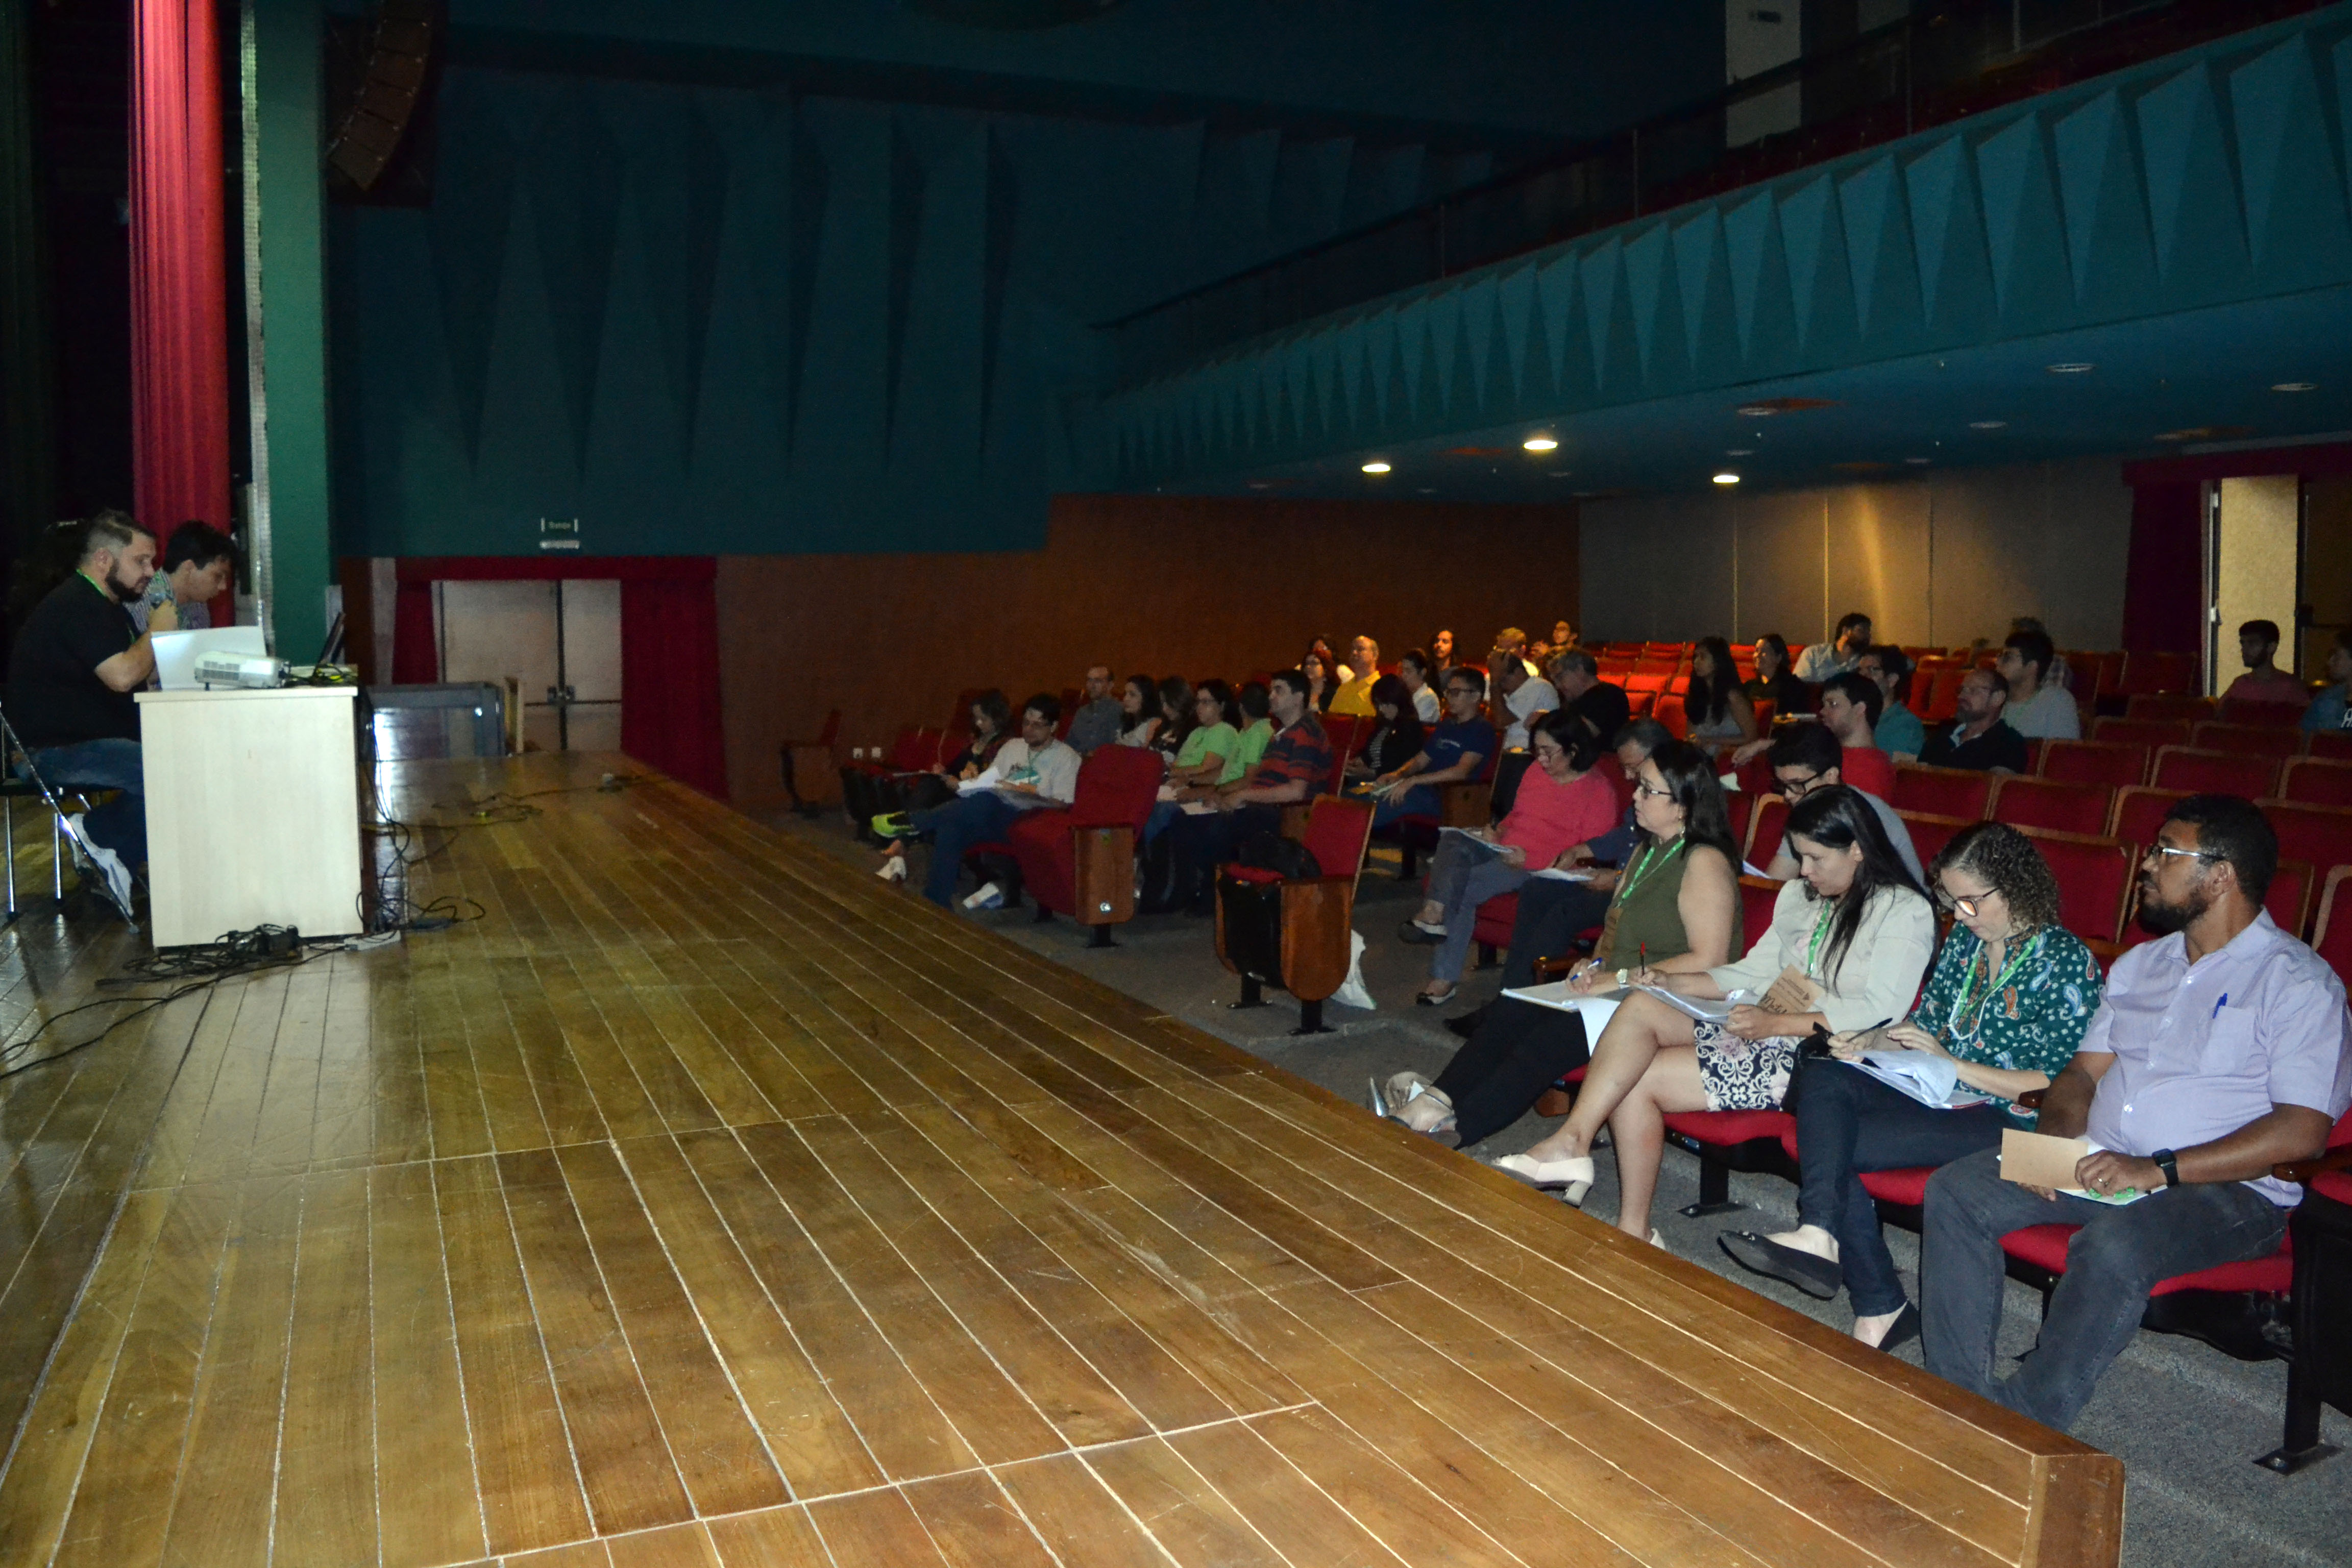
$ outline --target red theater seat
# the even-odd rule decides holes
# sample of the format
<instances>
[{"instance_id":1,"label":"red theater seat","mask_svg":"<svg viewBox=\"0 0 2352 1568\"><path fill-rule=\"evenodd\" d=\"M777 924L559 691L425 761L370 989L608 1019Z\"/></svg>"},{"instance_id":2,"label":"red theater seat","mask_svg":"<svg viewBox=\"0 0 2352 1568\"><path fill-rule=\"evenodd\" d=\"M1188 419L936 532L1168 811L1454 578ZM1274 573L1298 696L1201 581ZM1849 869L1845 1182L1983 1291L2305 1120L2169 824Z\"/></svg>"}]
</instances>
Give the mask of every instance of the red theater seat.
<instances>
[{"instance_id":1,"label":"red theater seat","mask_svg":"<svg viewBox=\"0 0 2352 1568\"><path fill-rule=\"evenodd\" d=\"M1975 820L1985 816L1995 776L1985 771L1939 768L1906 764L1896 766L1893 805L1899 810Z\"/></svg>"},{"instance_id":2,"label":"red theater seat","mask_svg":"<svg viewBox=\"0 0 2352 1568\"><path fill-rule=\"evenodd\" d=\"M2259 803L2277 835L2281 858L2306 861L2320 868L2352 863L2352 808L2295 804L2269 798Z\"/></svg>"},{"instance_id":3,"label":"red theater seat","mask_svg":"<svg viewBox=\"0 0 2352 1568\"><path fill-rule=\"evenodd\" d=\"M2152 749L2170 745L2188 745L2192 727L2187 721L2146 721L2124 718L2101 717L2095 721L2091 739L2097 742L2144 746Z\"/></svg>"},{"instance_id":4,"label":"red theater seat","mask_svg":"<svg viewBox=\"0 0 2352 1568\"><path fill-rule=\"evenodd\" d=\"M2021 827L2041 827L2093 836L2105 834L2112 807L2114 790L2106 785L2067 783L2027 776L2012 776L2000 779L1995 790L1990 812L1993 820Z\"/></svg>"},{"instance_id":5,"label":"red theater seat","mask_svg":"<svg viewBox=\"0 0 2352 1568\"><path fill-rule=\"evenodd\" d=\"M2291 726L2259 726L2246 723L2212 721L2194 724L2190 742L2196 749L2273 757L2290 757L2303 752L2302 731Z\"/></svg>"},{"instance_id":6,"label":"red theater seat","mask_svg":"<svg viewBox=\"0 0 2352 1568\"><path fill-rule=\"evenodd\" d=\"M2301 757L2287 762L2279 792L2281 798L2292 803L2336 806L2352 806L2352 762L2330 758Z\"/></svg>"},{"instance_id":7,"label":"red theater seat","mask_svg":"<svg viewBox=\"0 0 2352 1568\"><path fill-rule=\"evenodd\" d=\"M2153 842L2173 803L2187 797L2190 791L2137 786L2117 792L2114 813L2108 827L2108 837L2142 847Z\"/></svg>"},{"instance_id":8,"label":"red theater seat","mask_svg":"<svg viewBox=\"0 0 2352 1568\"><path fill-rule=\"evenodd\" d=\"M1978 819L1906 811L1898 813L1910 834L1915 852L1924 868L1931 865L1957 833Z\"/></svg>"},{"instance_id":9,"label":"red theater seat","mask_svg":"<svg viewBox=\"0 0 2352 1568\"><path fill-rule=\"evenodd\" d=\"M2210 699L2183 694L2158 695L2140 694L2127 697L2125 716L2132 720L2199 721L2211 719L2215 706Z\"/></svg>"},{"instance_id":10,"label":"red theater seat","mask_svg":"<svg viewBox=\"0 0 2352 1568\"><path fill-rule=\"evenodd\" d=\"M1779 851L1784 836L1790 805L1784 797L1775 793L1758 797L1752 811L1742 851L1744 860L1760 869L1768 867Z\"/></svg>"},{"instance_id":11,"label":"red theater seat","mask_svg":"<svg viewBox=\"0 0 2352 1568\"><path fill-rule=\"evenodd\" d=\"M2167 745L2158 750L2150 782L2160 788L2236 795L2250 800L2274 795L2284 760L2278 757Z\"/></svg>"},{"instance_id":12,"label":"red theater seat","mask_svg":"<svg viewBox=\"0 0 2352 1568\"><path fill-rule=\"evenodd\" d=\"M2194 655L2163 652L2126 651L2118 689L2127 696L2148 694L2189 692L2198 683L2198 659Z\"/></svg>"},{"instance_id":13,"label":"red theater seat","mask_svg":"<svg viewBox=\"0 0 2352 1568\"><path fill-rule=\"evenodd\" d=\"M2118 939L2128 894L2135 886L2137 855L2136 847L2116 839L2032 828L2023 829L2050 867L2059 887L2061 919L2066 929L2084 938L2113 942Z\"/></svg>"},{"instance_id":14,"label":"red theater seat","mask_svg":"<svg viewBox=\"0 0 2352 1568\"><path fill-rule=\"evenodd\" d=\"M1794 1118L1780 1110L1709 1111L1669 1113L1664 1119L1668 1140L1699 1156L1701 1172L1698 1201L1680 1211L1688 1218L1725 1213L1741 1206L1728 1200L1728 1175L1734 1171L1771 1173L1794 1180L1798 1173L1781 1143L1784 1132L1793 1139Z\"/></svg>"},{"instance_id":15,"label":"red theater seat","mask_svg":"<svg viewBox=\"0 0 2352 1568\"><path fill-rule=\"evenodd\" d=\"M1163 776L1164 760L1152 749L1106 745L1085 759L1078 773L1072 806L1031 810L1014 820L1005 837L1021 869L1024 887L1043 911L1077 917L1099 933L1132 916L1133 856ZM1096 901L1111 903L1112 910L1078 910L1079 883L1102 879L1106 891ZM1100 847L1088 846L1086 856L1089 876L1080 876L1081 837L1094 829L1115 830Z\"/></svg>"},{"instance_id":16,"label":"red theater seat","mask_svg":"<svg viewBox=\"0 0 2352 1568\"><path fill-rule=\"evenodd\" d=\"M2307 734L2307 753L2315 757L2352 760L2352 731L2337 730L2315 731Z\"/></svg>"},{"instance_id":17,"label":"red theater seat","mask_svg":"<svg viewBox=\"0 0 2352 1568\"><path fill-rule=\"evenodd\" d=\"M2352 986L2352 894L2340 891L2352 878L2352 866L2336 866L2328 870L2317 905L2312 945L2348 986Z\"/></svg>"},{"instance_id":18,"label":"red theater seat","mask_svg":"<svg viewBox=\"0 0 2352 1568\"><path fill-rule=\"evenodd\" d=\"M2041 776L2054 782L2105 785L2116 788L2143 784L2146 779L2152 749L2145 746L2107 742L2053 741L2046 743L2038 770Z\"/></svg>"}]
</instances>

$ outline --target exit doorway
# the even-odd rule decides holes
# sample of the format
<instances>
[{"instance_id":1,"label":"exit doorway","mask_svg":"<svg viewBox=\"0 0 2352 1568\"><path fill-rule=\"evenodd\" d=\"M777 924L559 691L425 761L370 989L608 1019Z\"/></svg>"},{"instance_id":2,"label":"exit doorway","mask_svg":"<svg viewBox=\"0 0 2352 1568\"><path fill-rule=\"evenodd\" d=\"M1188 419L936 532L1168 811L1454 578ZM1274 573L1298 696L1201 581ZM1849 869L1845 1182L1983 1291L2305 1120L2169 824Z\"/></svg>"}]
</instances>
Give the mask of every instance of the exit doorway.
<instances>
[{"instance_id":1,"label":"exit doorway","mask_svg":"<svg viewBox=\"0 0 2352 1568\"><path fill-rule=\"evenodd\" d=\"M622 713L621 584L613 579L543 581L437 581L434 584L436 632L442 680L453 682L518 680L522 699L522 732L527 750L609 752L621 750Z\"/></svg>"}]
</instances>

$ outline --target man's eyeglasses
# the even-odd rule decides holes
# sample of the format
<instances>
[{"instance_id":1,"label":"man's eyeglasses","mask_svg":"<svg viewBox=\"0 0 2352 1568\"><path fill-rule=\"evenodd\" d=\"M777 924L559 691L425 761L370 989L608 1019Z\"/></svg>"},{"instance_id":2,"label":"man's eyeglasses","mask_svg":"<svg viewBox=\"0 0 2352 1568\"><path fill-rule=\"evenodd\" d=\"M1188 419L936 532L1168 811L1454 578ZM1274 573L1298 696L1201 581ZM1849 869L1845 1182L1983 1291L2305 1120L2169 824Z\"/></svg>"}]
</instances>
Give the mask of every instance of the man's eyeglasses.
<instances>
[{"instance_id":1,"label":"man's eyeglasses","mask_svg":"<svg viewBox=\"0 0 2352 1568\"><path fill-rule=\"evenodd\" d=\"M1474 689L1458 685L1450 685L1445 689L1448 696L1475 697L1480 693Z\"/></svg>"},{"instance_id":2,"label":"man's eyeglasses","mask_svg":"<svg viewBox=\"0 0 2352 1568\"><path fill-rule=\"evenodd\" d=\"M1821 784L1821 775L1817 773L1799 778L1779 780L1780 792L1785 798L1792 802L1800 799Z\"/></svg>"},{"instance_id":3,"label":"man's eyeglasses","mask_svg":"<svg viewBox=\"0 0 2352 1568\"><path fill-rule=\"evenodd\" d=\"M2210 860L2221 858L2213 852L2168 847L2159 844L2150 844L2143 854L2142 860L2156 859L2159 861L2165 857L2177 857Z\"/></svg>"}]
</instances>

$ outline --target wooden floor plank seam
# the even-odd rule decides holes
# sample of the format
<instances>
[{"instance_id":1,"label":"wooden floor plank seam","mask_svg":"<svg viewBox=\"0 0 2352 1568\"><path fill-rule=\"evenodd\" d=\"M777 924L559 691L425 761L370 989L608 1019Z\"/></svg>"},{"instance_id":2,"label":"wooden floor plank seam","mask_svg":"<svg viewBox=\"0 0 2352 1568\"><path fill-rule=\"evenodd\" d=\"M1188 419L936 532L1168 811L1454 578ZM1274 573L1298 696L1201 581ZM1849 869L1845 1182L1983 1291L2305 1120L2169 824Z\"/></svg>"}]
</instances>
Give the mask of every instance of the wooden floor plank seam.
<instances>
[{"instance_id":1,"label":"wooden floor plank seam","mask_svg":"<svg viewBox=\"0 0 2352 1568\"><path fill-rule=\"evenodd\" d=\"M226 982L50 1072L0 1082L0 1562L136 1568L734 1568L772 1562L987 1568L1372 1564L1955 1568L2111 1563L2115 1462L1872 1356L1716 1277L1644 1249L1171 1016L661 779L599 794L610 760L545 754L491 763L402 764L384 774L389 809L459 827L427 834L403 891L481 917L380 949ZM89 998L135 939L81 918L17 925L0 942L0 1016L19 1030ZM2071 1506L2093 1525L2084 1556L2042 1531ZM497 795L529 806L478 826L470 805Z\"/></svg>"}]
</instances>

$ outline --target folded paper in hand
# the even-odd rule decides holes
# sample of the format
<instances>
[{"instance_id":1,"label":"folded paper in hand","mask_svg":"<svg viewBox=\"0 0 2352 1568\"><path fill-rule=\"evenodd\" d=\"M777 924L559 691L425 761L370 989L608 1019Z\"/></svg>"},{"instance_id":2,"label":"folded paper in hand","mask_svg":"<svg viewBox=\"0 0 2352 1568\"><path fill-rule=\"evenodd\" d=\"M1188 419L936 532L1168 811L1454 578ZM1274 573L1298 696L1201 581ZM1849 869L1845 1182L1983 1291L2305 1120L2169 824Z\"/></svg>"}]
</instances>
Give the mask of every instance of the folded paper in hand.
<instances>
[{"instance_id":1,"label":"folded paper in hand","mask_svg":"<svg viewBox=\"0 0 2352 1568\"><path fill-rule=\"evenodd\" d=\"M1587 883L1593 879L1594 872L1583 868L1547 868L1534 873L1535 878L1578 883Z\"/></svg>"},{"instance_id":2,"label":"folded paper in hand","mask_svg":"<svg viewBox=\"0 0 2352 1568\"><path fill-rule=\"evenodd\" d=\"M2145 1194L2134 1188L2110 1194L2092 1192L2075 1185L2075 1172L2080 1161L2103 1149L2088 1139L2068 1139L2011 1129L2004 1130L2000 1160L2001 1178L2116 1206L2134 1202Z\"/></svg>"},{"instance_id":3,"label":"folded paper in hand","mask_svg":"<svg viewBox=\"0 0 2352 1568\"><path fill-rule=\"evenodd\" d=\"M992 766L969 780L963 781L958 784L958 794L962 796L989 792L1003 781L998 770Z\"/></svg>"},{"instance_id":4,"label":"folded paper in hand","mask_svg":"<svg viewBox=\"0 0 2352 1568\"><path fill-rule=\"evenodd\" d=\"M1989 1102L1990 1097L1958 1087L1956 1063L1948 1057L1911 1049L1868 1050L1850 1065L1930 1108L1955 1109Z\"/></svg>"}]
</instances>

